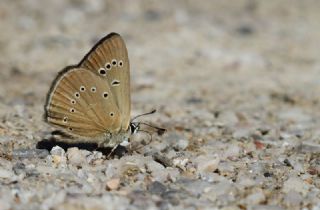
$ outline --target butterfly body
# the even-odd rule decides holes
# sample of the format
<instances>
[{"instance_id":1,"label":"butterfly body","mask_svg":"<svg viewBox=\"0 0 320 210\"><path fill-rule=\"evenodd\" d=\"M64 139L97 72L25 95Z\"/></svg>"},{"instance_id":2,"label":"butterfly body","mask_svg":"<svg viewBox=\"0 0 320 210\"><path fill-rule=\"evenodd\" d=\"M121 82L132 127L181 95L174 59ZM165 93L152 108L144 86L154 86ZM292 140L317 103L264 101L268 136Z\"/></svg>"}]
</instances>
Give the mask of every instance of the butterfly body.
<instances>
[{"instance_id":1,"label":"butterfly body","mask_svg":"<svg viewBox=\"0 0 320 210\"><path fill-rule=\"evenodd\" d=\"M45 121L61 129L70 136L75 137L72 141L94 142L102 146L110 147L114 147L122 142L127 141L132 131L130 124L130 74L129 61L126 47L124 42L120 35L115 33L111 33L99 41L85 56L78 65L69 66L61 71L53 82L47 96L45 107Z\"/></svg>"}]
</instances>

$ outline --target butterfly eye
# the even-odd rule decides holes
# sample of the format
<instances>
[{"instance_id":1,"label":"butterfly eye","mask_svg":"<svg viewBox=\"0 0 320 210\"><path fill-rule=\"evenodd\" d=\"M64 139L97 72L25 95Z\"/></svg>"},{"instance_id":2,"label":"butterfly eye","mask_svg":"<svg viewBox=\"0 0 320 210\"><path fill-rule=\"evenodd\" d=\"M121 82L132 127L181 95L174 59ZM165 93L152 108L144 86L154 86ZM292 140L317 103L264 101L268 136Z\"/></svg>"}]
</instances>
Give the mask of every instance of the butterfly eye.
<instances>
[{"instance_id":1,"label":"butterfly eye","mask_svg":"<svg viewBox=\"0 0 320 210\"><path fill-rule=\"evenodd\" d=\"M114 113L112 112L110 112L110 116L113 117L114 115Z\"/></svg>"},{"instance_id":2,"label":"butterfly eye","mask_svg":"<svg viewBox=\"0 0 320 210\"><path fill-rule=\"evenodd\" d=\"M91 92L96 92L96 87L91 87Z\"/></svg>"},{"instance_id":3,"label":"butterfly eye","mask_svg":"<svg viewBox=\"0 0 320 210\"><path fill-rule=\"evenodd\" d=\"M105 66L106 70L110 70L111 68L111 64L110 63L106 63Z\"/></svg>"},{"instance_id":4,"label":"butterfly eye","mask_svg":"<svg viewBox=\"0 0 320 210\"><path fill-rule=\"evenodd\" d=\"M76 98L80 98L80 93L78 92L76 92L75 95Z\"/></svg>"},{"instance_id":5,"label":"butterfly eye","mask_svg":"<svg viewBox=\"0 0 320 210\"><path fill-rule=\"evenodd\" d=\"M119 67L123 67L123 61L121 60L119 60L118 65Z\"/></svg>"},{"instance_id":6,"label":"butterfly eye","mask_svg":"<svg viewBox=\"0 0 320 210\"><path fill-rule=\"evenodd\" d=\"M117 63L116 59L113 59L111 63L112 63L113 66L116 66L117 64Z\"/></svg>"},{"instance_id":7,"label":"butterfly eye","mask_svg":"<svg viewBox=\"0 0 320 210\"><path fill-rule=\"evenodd\" d=\"M108 92L104 92L102 96L105 98L109 97L108 96Z\"/></svg>"},{"instance_id":8,"label":"butterfly eye","mask_svg":"<svg viewBox=\"0 0 320 210\"><path fill-rule=\"evenodd\" d=\"M69 129L71 132L73 130L70 126Z\"/></svg>"},{"instance_id":9,"label":"butterfly eye","mask_svg":"<svg viewBox=\"0 0 320 210\"><path fill-rule=\"evenodd\" d=\"M105 76L106 74L106 70L104 68L100 68L99 70L99 74Z\"/></svg>"},{"instance_id":10,"label":"butterfly eye","mask_svg":"<svg viewBox=\"0 0 320 210\"><path fill-rule=\"evenodd\" d=\"M83 92L87 89L83 86L80 86L80 91Z\"/></svg>"}]
</instances>

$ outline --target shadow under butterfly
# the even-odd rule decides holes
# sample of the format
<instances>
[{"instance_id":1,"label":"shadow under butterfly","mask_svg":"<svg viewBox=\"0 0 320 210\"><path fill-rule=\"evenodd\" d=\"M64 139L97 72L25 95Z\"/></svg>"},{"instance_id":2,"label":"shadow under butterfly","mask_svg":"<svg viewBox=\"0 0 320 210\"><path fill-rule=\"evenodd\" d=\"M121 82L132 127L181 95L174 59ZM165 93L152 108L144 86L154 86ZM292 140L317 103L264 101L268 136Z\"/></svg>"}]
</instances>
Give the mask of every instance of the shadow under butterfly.
<instances>
[{"instance_id":1,"label":"shadow under butterfly","mask_svg":"<svg viewBox=\"0 0 320 210\"><path fill-rule=\"evenodd\" d=\"M124 42L120 35L116 33L110 33L95 44L93 48L85 55L78 65L68 66L59 72L52 84L47 96L44 108L45 113L44 118L46 122L59 128L62 131L54 131L52 137L59 135L66 138L61 142L75 146L82 144L95 145L106 148L112 148L109 155L116 149L118 145L127 145L129 140L130 135L140 131L147 132L151 135L148 131L141 129L141 124L154 129L160 136L167 130L135 120L144 115L153 114L155 110L135 117L130 120L131 103L130 96L130 68L127 50ZM43 141L38 147L44 146Z\"/></svg>"}]
</instances>

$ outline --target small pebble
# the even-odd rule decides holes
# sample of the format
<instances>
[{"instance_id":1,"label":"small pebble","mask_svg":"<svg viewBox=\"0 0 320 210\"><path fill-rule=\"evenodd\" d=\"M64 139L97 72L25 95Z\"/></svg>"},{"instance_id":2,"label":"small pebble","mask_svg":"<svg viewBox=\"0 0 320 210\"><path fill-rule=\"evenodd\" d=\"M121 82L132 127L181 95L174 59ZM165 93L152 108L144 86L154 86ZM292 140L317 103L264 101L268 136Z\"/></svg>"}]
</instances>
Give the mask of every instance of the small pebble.
<instances>
[{"instance_id":1,"label":"small pebble","mask_svg":"<svg viewBox=\"0 0 320 210\"><path fill-rule=\"evenodd\" d=\"M85 163L86 163L86 157L83 156L80 150L76 147L73 147L68 149L66 155L67 153L67 157L70 164L77 166L81 165Z\"/></svg>"},{"instance_id":2,"label":"small pebble","mask_svg":"<svg viewBox=\"0 0 320 210\"><path fill-rule=\"evenodd\" d=\"M97 164L99 163L97 162L102 163L104 157L105 157L102 153L98 151L94 151L91 153L92 152L86 153L83 152L87 150L84 150L82 153L82 155L86 157L86 162L90 164Z\"/></svg>"},{"instance_id":3,"label":"small pebble","mask_svg":"<svg viewBox=\"0 0 320 210\"><path fill-rule=\"evenodd\" d=\"M202 155L197 157L194 161L197 165L197 171L201 176L201 174L210 173L214 172L218 167L220 160L219 156L216 154L214 155Z\"/></svg>"},{"instance_id":4,"label":"small pebble","mask_svg":"<svg viewBox=\"0 0 320 210\"><path fill-rule=\"evenodd\" d=\"M228 111L220 113L219 118L218 116L218 121L220 124L225 126L226 125L233 125L237 123L238 121L238 119L235 113L230 111Z\"/></svg>"},{"instance_id":5,"label":"small pebble","mask_svg":"<svg viewBox=\"0 0 320 210\"><path fill-rule=\"evenodd\" d=\"M2 178L6 179L14 177L14 175L12 171L6 170L2 168L0 168L0 178Z\"/></svg>"},{"instance_id":6,"label":"small pebble","mask_svg":"<svg viewBox=\"0 0 320 210\"><path fill-rule=\"evenodd\" d=\"M177 181L178 186L179 186L184 190L185 190L194 196L199 196L203 194L207 189L205 188L210 187L210 186L209 182L201 180L187 179L181 179Z\"/></svg>"},{"instance_id":7,"label":"small pebble","mask_svg":"<svg viewBox=\"0 0 320 210\"><path fill-rule=\"evenodd\" d=\"M233 144L229 145L227 149L224 151L223 151L221 155L223 156L223 159L228 158L235 158L239 157L239 156L241 153L241 148L237 145L231 145Z\"/></svg>"},{"instance_id":8,"label":"small pebble","mask_svg":"<svg viewBox=\"0 0 320 210\"><path fill-rule=\"evenodd\" d=\"M261 189L257 189L256 192L252 193L245 198L245 203L248 205L254 205L263 203L265 201L266 197L264 194Z\"/></svg>"},{"instance_id":9,"label":"small pebble","mask_svg":"<svg viewBox=\"0 0 320 210\"><path fill-rule=\"evenodd\" d=\"M16 149L18 150L13 150L13 158L18 158L22 159L27 158L25 159L32 158L46 158L49 154L49 152L47 150L43 149Z\"/></svg>"},{"instance_id":10,"label":"small pebble","mask_svg":"<svg viewBox=\"0 0 320 210\"><path fill-rule=\"evenodd\" d=\"M12 168L15 174L18 175L24 173L26 168L25 164L21 162L17 162L19 163L14 164L13 168Z\"/></svg>"},{"instance_id":11,"label":"small pebble","mask_svg":"<svg viewBox=\"0 0 320 210\"><path fill-rule=\"evenodd\" d=\"M291 191L294 191L302 193L302 195L306 195L307 194L309 189L309 185L301 179L298 177L290 177L284 182L283 191L283 192L288 193Z\"/></svg>"},{"instance_id":12,"label":"small pebble","mask_svg":"<svg viewBox=\"0 0 320 210\"><path fill-rule=\"evenodd\" d=\"M283 201L286 206L291 207L295 207L300 206L303 200L303 198L300 193L299 193L295 191L292 190L287 193L286 193L284 197L284 201Z\"/></svg>"},{"instance_id":13,"label":"small pebble","mask_svg":"<svg viewBox=\"0 0 320 210\"><path fill-rule=\"evenodd\" d=\"M160 182L156 181L154 182L153 182L148 186L148 190L151 194L155 194L159 195L165 192L167 188L167 187Z\"/></svg>"},{"instance_id":14,"label":"small pebble","mask_svg":"<svg viewBox=\"0 0 320 210\"><path fill-rule=\"evenodd\" d=\"M66 162L67 160L65 156L52 155L52 159L54 164L57 165L61 165L59 164L63 165L66 165Z\"/></svg>"},{"instance_id":15,"label":"small pebble","mask_svg":"<svg viewBox=\"0 0 320 210\"><path fill-rule=\"evenodd\" d=\"M50 154L53 155L60 156L64 156L65 155L65 151L60 147L59 146L55 146L51 149Z\"/></svg>"},{"instance_id":16,"label":"small pebble","mask_svg":"<svg viewBox=\"0 0 320 210\"><path fill-rule=\"evenodd\" d=\"M117 190L119 188L120 184L120 179L118 178L115 178L108 180L106 183L107 190L112 190L110 191L114 190Z\"/></svg>"},{"instance_id":17,"label":"small pebble","mask_svg":"<svg viewBox=\"0 0 320 210\"><path fill-rule=\"evenodd\" d=\"M304 142L300 145L299 149L301 152L312 153L320 153L320 145L315 143Z\"/></svg>"},{"instance_id":18,"label":"small pebble","mask_svg":"<svg viewBox=\"0 0 320 210\"><path fill-rule=\"evenodd\" d=\"M184 150L188 147L189 143L189 141L185 139L179 139L175 145L174 146L175 149L178 150Z\"/></svg>"},{"instance_id":19,"label":"small pebble","mask_svg":"<svg viewBox=\"0 0 320 210\"><path fill-rule=\"evenodd\" d=\"M187 162L188 164L189 160L190 159L186 158L180 157L182 158L177 158L173 159L172 164L173 162L173 165L183 170L186 170L186 167L185 169Z\"/></svg>"}]
</instances>

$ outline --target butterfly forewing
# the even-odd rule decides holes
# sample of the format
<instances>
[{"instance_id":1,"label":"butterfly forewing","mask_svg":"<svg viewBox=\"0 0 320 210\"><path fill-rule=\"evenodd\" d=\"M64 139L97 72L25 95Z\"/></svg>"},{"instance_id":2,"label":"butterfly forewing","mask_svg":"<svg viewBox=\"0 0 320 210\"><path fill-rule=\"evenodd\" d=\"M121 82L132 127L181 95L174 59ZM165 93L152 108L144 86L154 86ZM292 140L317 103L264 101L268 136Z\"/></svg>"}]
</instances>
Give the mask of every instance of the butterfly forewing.
<instances>
[{"instance_id":1,"label":"butterfly forewing","mask_svg":"<svg viewBox=\"0 0 320 210\"><path fill-rule=\"evenodd\" d=\"M104 80L108 84L115 99L116 104L121 114L121 130L127 130L130 122L130 80L129 63L127 50L124 42L120 35L115 33L111 33L97 43L83 59L79 64L79 68L80 67L87 69L94 73Z\"/></svg>"},{"instance_id":2,"label":"butterfly forewing","mask_svg":"<svg viewBox=\"0 0 320 210\"><path fill-rule=\"evenodd\" d=\"M108 84L99 76L83 68L73 68L67 70L56 79L47 98L47 102L45 107L46 115L46 121L64 129L68 133L84 137L95 137L102 136L107 132L111 133L118 132L120 129L121 118L120 120L120 112L117 106L112 92Z\"/></svg>"}]
</instances>

